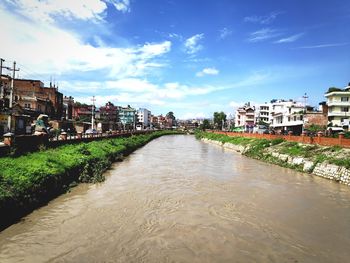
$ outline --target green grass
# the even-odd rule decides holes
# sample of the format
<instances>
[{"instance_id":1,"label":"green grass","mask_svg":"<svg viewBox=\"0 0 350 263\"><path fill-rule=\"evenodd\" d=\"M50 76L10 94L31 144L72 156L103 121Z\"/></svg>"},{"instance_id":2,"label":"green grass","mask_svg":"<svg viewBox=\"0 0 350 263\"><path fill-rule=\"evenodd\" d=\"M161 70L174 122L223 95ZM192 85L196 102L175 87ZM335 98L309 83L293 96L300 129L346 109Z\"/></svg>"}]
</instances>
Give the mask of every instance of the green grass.
<instances>
[{"instance_id":1,"label":"green grass","mask_svg":"<svg viewBox=\"0 0 350 263\"><path fill-rule=\"evenodd\" d=\"M306 158L312 161L316 164L326 162L350 169L350 162L349 153L343 150L341 146L323 147L316 145L301 144L296 142L289 142L282 139L267 140L265 139L257 139L241 137L230 137L225 135L201 132L196 132L196 138L204 138L241 145L245 146L246 148L244 155L257 159L259 159L285 167L294 168L292 169L302 170L302 167L288 164L275 157L271 156L270 151L288 155L294 157L301 157ZM268 147L273 147L268 151Z\"/></svg>"},{"instance_id":2,"label":"green grass","mask_svg":"<svg viewBox=\"0 0 350 263\"><path fill-rule=\"evenodd\" d=\"M122 154L127 154L140 147L153 139L164 135L177 133L170 131L159 131L144 135L138 135L125 138L118 138L101 140L85 143L66 145L55 148L27 154L19 157L8 157L0 158L0 215L0 227L31 210L39 205L65 191L73 182L100 182L104 180L103 172L108 169L113 161L120 159Z\"/></svg>"}]
</instances>

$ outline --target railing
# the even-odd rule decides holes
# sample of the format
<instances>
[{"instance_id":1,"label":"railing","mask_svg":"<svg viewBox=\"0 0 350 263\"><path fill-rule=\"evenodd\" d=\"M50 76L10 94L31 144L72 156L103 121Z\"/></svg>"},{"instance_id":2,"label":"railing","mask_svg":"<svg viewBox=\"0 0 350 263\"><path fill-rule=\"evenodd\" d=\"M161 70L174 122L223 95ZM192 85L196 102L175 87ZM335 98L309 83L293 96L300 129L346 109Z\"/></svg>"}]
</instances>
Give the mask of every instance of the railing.
<instances>
[{"instance_id":1,"label":"railing","mask_svg":"<svg viewBox=\"0 0 350 263\"><path fill-rule=\"evenodd\" d=\"M37 149L39 145L45 145L51 147L56 147L60 145L72 143L85 142L106 138L129 137L127 136L152 133L154 130L144 130L140 131L134 130L126 130L124 131L114 131L106 133L96 133L92 134L80 133L79 132L75 135L70 134L63 132L60 134L49 138L47 134L35 135L24 135L18 136L8 135L4 135L4 139L3 144L0 148L0 156L3 156L9 153L10 150L14 145L17 150L24 152L32 151Z\"/></svg>"}]
</instances>

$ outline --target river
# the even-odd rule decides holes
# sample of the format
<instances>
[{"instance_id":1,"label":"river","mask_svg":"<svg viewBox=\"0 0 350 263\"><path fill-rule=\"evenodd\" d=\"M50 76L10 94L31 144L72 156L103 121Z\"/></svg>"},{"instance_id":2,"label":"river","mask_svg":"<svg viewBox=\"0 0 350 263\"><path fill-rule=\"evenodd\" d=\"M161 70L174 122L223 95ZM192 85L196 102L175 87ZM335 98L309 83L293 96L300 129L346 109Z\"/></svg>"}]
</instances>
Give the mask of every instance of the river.
<instances>
[{"instance_id":1,"label":"river","mask_svg":"<svg viewBox=\"0 0 350 263\"><path fill-rule=\"evenodd\" d=\"M340 184L248 158L223 148L196 140L193 136L177 135L158 138L130 155L122 162L115 163L106 174L106 181L99 184L82 184L25 217L22 221L0 232L0 262L188 262L350 262L350 188Z\"/></svg>"}]
</instances>

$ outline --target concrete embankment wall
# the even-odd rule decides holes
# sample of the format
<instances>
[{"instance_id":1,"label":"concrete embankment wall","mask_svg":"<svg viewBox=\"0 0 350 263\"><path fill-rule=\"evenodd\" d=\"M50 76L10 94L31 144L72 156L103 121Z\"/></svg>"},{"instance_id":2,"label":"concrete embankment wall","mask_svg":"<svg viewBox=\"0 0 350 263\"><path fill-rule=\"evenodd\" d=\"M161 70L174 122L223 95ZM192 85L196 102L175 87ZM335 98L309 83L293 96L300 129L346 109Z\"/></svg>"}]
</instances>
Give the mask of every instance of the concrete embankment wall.
<instances>
[{"instance_id":1,"label":"concrete embankment wall","mask_svg":"<svg viewBox=\"0 0 350 263\"><path fill-rule=\"evenodd\" d=\"M350 169L340 166L334 164L330 164L325 161L321 163L317 163L313 161L306 158L289 156L289 155L276 152L267 152L266 155L269 154L273 157L281 161L281 164L285 164L292 168L294 167L307 173L317 176L323 177L350 186ZM212 140L206 138L202 138L202 141L224 147L224 148L232 150L244 155L246 150L249 148L249 145L245 147L245 146L228 143L223 143L218 141Z\"/></svg>"}]
</instances>

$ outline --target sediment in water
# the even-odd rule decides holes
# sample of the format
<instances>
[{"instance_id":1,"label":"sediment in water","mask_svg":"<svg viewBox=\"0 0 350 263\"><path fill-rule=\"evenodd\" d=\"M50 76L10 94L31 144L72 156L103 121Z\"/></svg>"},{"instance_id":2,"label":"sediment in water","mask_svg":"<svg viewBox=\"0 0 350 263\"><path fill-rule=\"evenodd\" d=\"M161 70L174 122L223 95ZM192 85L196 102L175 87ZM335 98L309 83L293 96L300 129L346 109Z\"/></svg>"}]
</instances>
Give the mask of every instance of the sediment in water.
<instances>
[{"instance_id":1,"label":"sediment in water","mask_svg":"<svg viewBox=\"0 0 350 263\"><path fill-rule=\"evenodd\" d=\"M284 167L295 169L299 171L331 180L350 186L350 166L349 157L350 153L349 149L345 149L338 147L328 147L302 144L280 140L252 139L241 137L231 137L223 135L208 133L201 133L196 136L203 141L221 146L227 149L233 150L243 155L275 164Z\"/></svg>"},{"instance_id":2,"label":"sediment in water","mask_svg":"<svg viewBox=\"0 0 350 263\"><path fill-rule=\"evenodd\" d=\"M110 167L113 162L120 160L125 156L154 139L164 135L177 134L177 132L169 131L159 131L144 135L138 135L125 138L120 138L108 139L86 143L82 143L71 145L67 145L52 149L32 153L14 158L8 157L0 158L0 230L5 228L33 210L45 204L52 199L65 192L78 183L91 183L102 182L104 179L103 172Z\"/></svg>"}]
</instances>

